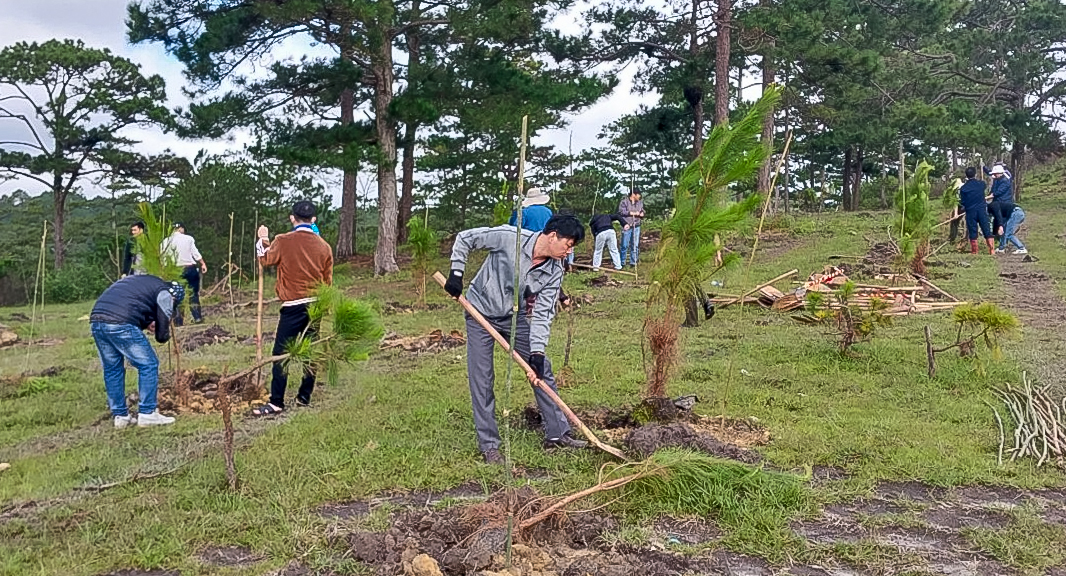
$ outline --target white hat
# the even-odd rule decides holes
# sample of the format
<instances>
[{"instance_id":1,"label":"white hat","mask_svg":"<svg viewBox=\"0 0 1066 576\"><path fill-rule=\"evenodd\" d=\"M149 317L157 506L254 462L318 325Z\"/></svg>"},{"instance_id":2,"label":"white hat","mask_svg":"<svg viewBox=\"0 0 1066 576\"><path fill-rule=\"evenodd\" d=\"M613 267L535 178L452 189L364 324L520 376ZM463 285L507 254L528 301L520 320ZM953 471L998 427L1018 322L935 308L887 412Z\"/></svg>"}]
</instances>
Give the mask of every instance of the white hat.
<instances>
[{"instance_id":1,"label":"white hat","mask_svg":"<svg viewBox=\"0 0 1066 576\"><path fill-rule=\"evenodd\" d=\"M996 175L1005 174L1005 170L1003 166L998 164L992 167L990 172L992 175Z\"/></svg>"},{"instance_id":2,"label":"white hat","mask_svg":"<svg viewBox=\"0 0 1066 576\"><path fill-rule=\"evenodd\" d=\"M550 199L549 195L540 188L535 187L529 189L526 193L525 197L522 202L522 207L524 208L537 205L547 204Z\"/></svg>"}]
</instances>

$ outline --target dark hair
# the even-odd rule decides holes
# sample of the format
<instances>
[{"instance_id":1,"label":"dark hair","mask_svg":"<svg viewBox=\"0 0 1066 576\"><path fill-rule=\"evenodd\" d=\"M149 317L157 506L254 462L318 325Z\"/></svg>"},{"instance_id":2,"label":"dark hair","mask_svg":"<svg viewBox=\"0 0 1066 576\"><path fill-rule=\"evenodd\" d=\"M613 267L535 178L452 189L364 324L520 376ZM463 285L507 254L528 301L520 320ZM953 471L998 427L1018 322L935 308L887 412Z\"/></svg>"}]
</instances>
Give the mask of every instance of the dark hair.
<instances>
[{"instance_id":1,"label":"dark hair","mask_svg":"<svg viewBox=\"0 0 1066 576\"><path fill-rule=\"evenodd\" d=\"M143 231L146 227L146 225L144 221L137 220L139 221L136 221L130 225L131 228L135 227L139 228Z\"/></svg>"},{"instance_id":2,"label":"dark hair","mask_svg":"<svg viewBox=\"0 0 1066 576\"><path fill-rule=\"evenodd\" d=\"M639 195L641 194L640 190L635 189L631 189L628 194L631 196L632 195Z\"/></svg>"},{"instance_id":3,"label":"dark hair","mask_svg":"<svg viewBox=\"0 0 1066 576\"><path fill-rule=\"evenodd\" d=\"M585 236L584 226L575 216L566 214L559 214L551 217L547 222L543 230L544 235L554 232L560 237L573 240L575 244L581 243Z\"/></svg>"},{"instance_id":4,"label":"dark hair","mask_svg":"<svg viewBox=\"0 0 1066 576\"><path fill-rule=\"evenodd\" d=\"M965 174L968 179L972 179L976 177L976 169L973 167L967 167L965 170Z\"/></svg>"},{"instance_id":5,"label":"dark hair","mask_svg":"<svg viewBox=\"0 0 1066 576\"><path fill-rule=\"evenodd\" d=\"M302 200L294 203L291 213L297 220L304 222L310 222L312 218L316 216L316 208L312 202L306 200Z\"/></svg>"}]
</instances>

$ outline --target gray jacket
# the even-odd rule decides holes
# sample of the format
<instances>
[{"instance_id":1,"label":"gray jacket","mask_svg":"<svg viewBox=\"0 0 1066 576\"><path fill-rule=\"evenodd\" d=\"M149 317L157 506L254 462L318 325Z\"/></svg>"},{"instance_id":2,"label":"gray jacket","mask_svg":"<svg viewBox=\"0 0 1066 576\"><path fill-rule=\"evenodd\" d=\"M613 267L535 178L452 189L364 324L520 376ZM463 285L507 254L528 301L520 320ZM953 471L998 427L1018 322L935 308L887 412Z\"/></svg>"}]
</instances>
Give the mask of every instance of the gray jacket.
<instances>
[{"instance_id":1,"label":"gray jacket","mask_svg":"<svg viewBox=\"0 0 1066 576\"><path fill-rule=\"evenodd\" d=\"M618 212L630 227L640 226L642 218L630 215L630 212L643 212L643 200L631 201L628 195L623 197L620 202Z\"/></svg>"},{"instance_id":2,"label":"gray jacket","mask_svg":"<svg viewBox=\"0 0 1066 576\"><path fill-rule=\"evenodd\" d=\"M471 250L487 250L489 254L466 292L466 297L477 310L487 317L498 318L509 316L513 310L515 294L514 290L516 229L512 226L474 228L460 232L454 242L451 257L451 269L464 271ZM522 236L519 293L523 295L523 310L530 322L530 352L544 352L550 333L550 326L556 311L556 303L563 279L563 263L558 259L549 259L534 268L532 264L534 246L541 233L522 229Z\"/></svg>"}]
</instances>

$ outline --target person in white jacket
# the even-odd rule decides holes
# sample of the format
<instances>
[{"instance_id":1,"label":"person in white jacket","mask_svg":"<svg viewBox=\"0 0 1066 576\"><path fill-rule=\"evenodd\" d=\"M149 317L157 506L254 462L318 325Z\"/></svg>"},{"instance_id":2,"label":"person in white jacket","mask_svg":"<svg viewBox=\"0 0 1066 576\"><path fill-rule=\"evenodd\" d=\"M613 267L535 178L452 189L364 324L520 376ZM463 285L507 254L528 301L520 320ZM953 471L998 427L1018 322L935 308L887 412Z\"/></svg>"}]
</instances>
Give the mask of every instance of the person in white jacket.
<instances>
[{"instance_id":1,"label":"person in white jacket","mask_svg":"<svg viewBox=\"0 0 1066 576\"><path fill-rule=\"evenodd\" d=\"M174 224L174 233L163 242L162 251L173 259L182 269L182 277L187 283L192 294L189 299L190 307L195 323L200 324L203 320L199 298L199 293L201 285L201 275L207 273L207 266L201 254L197 248L193 237L185 233L185 225L179 222ZM175 325L181 325L180 312L175 319Z\"/></svg>"}]
</instances>

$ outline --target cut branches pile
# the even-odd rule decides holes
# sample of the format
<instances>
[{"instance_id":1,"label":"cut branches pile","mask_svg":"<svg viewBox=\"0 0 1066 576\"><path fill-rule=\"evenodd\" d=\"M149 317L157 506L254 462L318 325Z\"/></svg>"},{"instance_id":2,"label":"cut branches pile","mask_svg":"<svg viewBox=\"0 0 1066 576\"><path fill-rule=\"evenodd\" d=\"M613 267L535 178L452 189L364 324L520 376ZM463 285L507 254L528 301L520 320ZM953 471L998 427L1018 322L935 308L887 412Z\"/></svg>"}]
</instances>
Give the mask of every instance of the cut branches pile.
<instances>
[{"instance_id":1,"label":"cut branches pile","mask_svg":"<svg viewBox=\"0 0 1066 576\"><path fill-rule=\"evenodd\" d=\"M1066 468L1066 425L1063 421L1063 415L1066 410L1066 398L1052 399L1049 386L1037 387L1023 374L1022 387L1015 387L1007 384L1002 388L993 388L994 393L1006 404L1008 413L1013 421L1013 446L1006 449L1006 433L1004 421L998 410L990 404L999 428L998 462L1002 464L1005 453L1012 461L1029 456L1037 460L1037 468L1051 461L1061 468Z\"/></svg>"}]
</instances>

